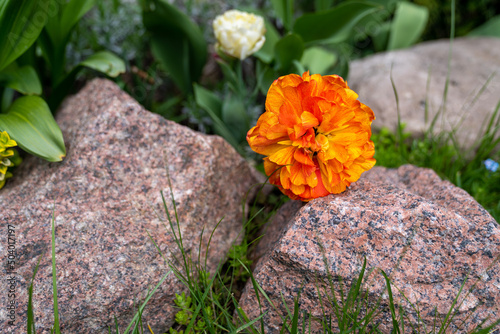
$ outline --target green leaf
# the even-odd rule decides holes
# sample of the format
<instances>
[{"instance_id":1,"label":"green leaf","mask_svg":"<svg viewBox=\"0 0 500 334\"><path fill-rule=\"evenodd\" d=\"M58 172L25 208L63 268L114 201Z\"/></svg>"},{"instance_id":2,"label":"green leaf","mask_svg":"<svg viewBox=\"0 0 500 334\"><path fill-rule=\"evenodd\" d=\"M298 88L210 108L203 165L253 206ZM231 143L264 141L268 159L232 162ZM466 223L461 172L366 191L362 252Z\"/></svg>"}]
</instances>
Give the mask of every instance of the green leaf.
<instances>
[{"instance_id":1,"label":"green leaf","mask_svg":"<svg viewBox=\"0 0 500 334\"><path fill-rule=\"evenodd\" d=\"M33 67L27 65L22 67L18 67L16 63L12 63L12 64L1 72L0 73L0 84L13 89L24 95L40 95L42 92L42 87L40 81L36 72Z\"/></svg>"},{"instance_id":2,"label":"green leaf","mask_svg":"<svg viewBox=\"0 0 500 334\"><path fill-rule=\"evenodd\" d=\"M333 4L333 0L316 0L314 1L315 5L315 8L316 12L321 11L328 10Z\"/></svg>"},{"instance_id":3,"label":"green leaf","mask_svg":"<svg viewBox=\"0 0 500 334\"><path fill-rule=\"evenodd\" d=\"M38 45L39 44L50 66L52 83L57 84L63 80L65 73L65 60L66 47L76 23L94 6L96 0L70 0L69 2L58 0L52 2L50 18L40 36Z\"/></svg>"},{"instance_id":4,"label":"green leaf","mask_svg":"<svg viewBox=\"0 0 500 334\"><path fill-rule=\"evenodd\" d=\"M152 35L151 42L152 52L169 73L172 79L181 90L185 93L192 92L192 83L197 81L200 77L207 58L207 46L204 37L197 25L187 16L165 0L143 0L143 22L146 28Z\"/></svg>"},{"instance_id":5,"label":"green leaf","mask_svg":"<svg viewBox=\"0 0 500 334\"><path fill-rule=\"evenodd\" d=\"M468 35L469 36L484 36L499 37L500 39L500 15L497 15L488 20L487 22L471 31Z\"/></svg>"},{"instance_id":6,"label":"green leaf","mask_svg":"<svg viewBox=\"0 0 500 334\"><path fill-rule=\"evenodd\" d=\"M325 50L324 48L318 47L312 47L307 49L306 49L302 57L301 62L304 66L308 70L313 74L320 74L324 75L337 61L337 55L332 51Z\"/></svg>"},{"instance_id":7,"label":"green leaf","mask_svg":"<svg viewBox=\"0 0 500 334\"><path fill-rule=\"evenodd\" d=\"M257 63L256 69L258 81L257 84L259 87L259 89L263 95L266 95L270 87L274 80L278 79L279 75L274 69L267 65L259 61Z\"/></svg>"},{"instance_id":8,"label":"green leaf","mask_svg":"<svg viewBox=\"0 0 500 334\"><path fill-rule=\"evenodd\" d=\"M1 94L0 98L1 104L1 108L0 112L2 113L6 113L13 101L15 94L15 90L11 88L5 87L5 89L3 89L3 94Z\"/></svg>"},{"instance_id":9,"label":"green leaf","mask_svg":"<svg viewBox=\"0 0 500 334\"><path fill-rule=\"evenodd\" d=\"M222 119L224 123L230 130L234 137L238 142L242 142L246 138L246 134L250 127L249 121L245 106L243 100L239 98L235 95L228 96L230 97L225 97L224 102L222 108Z\"/></svg>"},{"instance_id":10,"label":"green leaf","mask_svg":"<svg viewBox=\"0 0 500 334\"><path fill-rule=\"evenodd\" d=\"M238 141L234 137L232 133L224 123L221 118L222 110L222 101L214 94L201 86L194 84L194 92L196 103L207 112L212 119L214 123L214 128L215 132L221 136L226 140L236 149L241 153Z\"/></svg>"},{"instance_id":11,"label":"green leaf","mask_svg":"<svg viewBox=\"0 0 500 334\"><path fill-rule=\"evenodd\" d=\"M46 30L52 42L57 49L65 48L70 36L72 30L76 24L95 4L96 0L71 0L68 2L63 2L59 1L53 2L53 8L54 12L46 26Z\"/></svg>"},{"instance_id":12,"label":"green leaf","mask_svg":"<svg viewBox=\"0 0 500 334\"><path fill-rule=\"evenodd\" d=\"M79 66L84 66L103 73L111 77L117 77L120 73L125 73L126 69L124 61L113 53L106 51L102 51L94 54L89 57L80 63Z\"/></svg>"},{"instance_id":13,"label":"green leaf","mask_svg":"<svg viewBox=\"0 0 500 334\"><path fill-rule=\"evenodd\" d=\"M107 51L100 51L89 57L73 68L54 88L50 97L49 102L50 106L54 109L56 109L70 90L79 72L85 67L101 72L111 77L115 77L122 73L126 70L124 61L112 53Z\"/></svg>"},{"instance_id":14,"label":"green leaf","mask_svg":"<svg viewBox=\"0 0 500 334\"><path fill-rule=\"evenodd\" d=\"M72 29L78 22L95 4L97 0L72 0L66 4L62 13L60 23L60 27L68 34Z\"/></svg>"},{"instance_id":15,"label":"green leaf","mask_svg":"<svg viewBox=\"0 0 500 334\"><path fill-rule=\"evenodd\" d=\"M45 101L41 98L37 96L25 96L15 100L9 109L6 114L0 114L0 130L5 131L16 141L21 148L27 152L51 162L61 161L66 154L62 133L59 127L55 121L49 108Z\"/></svg>"},{"instance_id":16,"label":"green leaf","mask_svg":"<svg viewBox=\"0 0 500 334\"><path fill-rule=\"evenodd\" d=\"M292 0L271 0L271 2L278 18L283 22L283 24L288 31L290 31L292 26L293 14L293 5L294 1Z\"/></svg>"},{"instance_id":17,"label":"green leaf","mask_svg":"<svg viewBox=\"0 0 500 334\"><path fill-rule=\"evenodd\" d=\"M205 110L216 116L216 117L221 118L222 112L222 102L220 98L210 91L203 87L199 85L195 84L194 89L196 103Z\"/></svg>"},{"instance_id":18,"label":"green leaf","mask_svg":"<svg viewBox=\"0 0 500 334\"><path fill-rule=\"evenodd\" d=\"M304 49L304 44L300 36L296 34L289 34L276 43L275 48L275 54L276 64L277 68L283 71L287 71L295 60L299 61L303 55Z\"/></svg>"},{"instance_id":19,"label":"green leaf","mask_svg":"<svg viewBox=\"0 0 500 334\"><path fill-rule=\"evenodd\" d=\"M391 50L409 47L415 43L421 35L426 26L429 14L428 10L426 7L407 2L399 2L394 17L391 28L387 50Z\"/></svg>"},{"instance_id":20,"label":"green leaf","mask_svg":"<svg viewBox=\"0 0 500 334\"><path fill-rule=\"evenodd\" d=\"M4 0L0 2L0 70L4 69L21 55L35 42L43 28L47 22L49 14L49 5L52 0L26 0L22 1L16 0Z\"/></svg>"},{"instance_id":21,"label":"green leaf","mask_svg":"<svg viewBox=\"0 0 500 334\"><path fill-rule=\"evenodd\" d=\"M377 5L368 2L354 1L350 1L339 5L329 10L310 14L305 14L297 19L293 28L294 32L300 35L305 43L322 40L331 39L336 42L341 42L347 39L353 27L360 19L378 9Z\"/></svg>"},{"instance_id":22,"label":"green leaf","mask_svg":"<svg viewBox=\"0 0 500 334\"><path fill-rule=\"evenodd\" d=\"M266 32L265 37L266 39L264 44L261 49L259 49L256 53L252 54L263 62L268 64L272 62L274 58L274 50L276 43L280 40L280 36L278 32L275 27L266 20L265 21Z\"/></svg>"},{"instance_id":23,"label":"green leaf","mask_svg":"<svg viewBox=\"0 0 500 334\"><path fill-rule=\"evenodd\" d=\"M374 45L375 51L385 51L387 48L391 27L391 22L383 22L379 27L377 33L372 36L372 40Z\"/></svg>"}]
</instances>

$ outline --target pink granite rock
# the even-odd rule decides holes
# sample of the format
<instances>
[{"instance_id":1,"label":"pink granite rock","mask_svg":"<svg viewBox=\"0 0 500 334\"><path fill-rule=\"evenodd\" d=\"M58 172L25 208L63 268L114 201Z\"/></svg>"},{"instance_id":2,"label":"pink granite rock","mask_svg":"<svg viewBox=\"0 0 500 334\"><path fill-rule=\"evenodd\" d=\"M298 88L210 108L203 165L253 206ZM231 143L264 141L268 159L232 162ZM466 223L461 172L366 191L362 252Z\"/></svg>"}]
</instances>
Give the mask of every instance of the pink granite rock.
<instances>
[{"instance_id":1,"label":"pink granite rock","mask_svg":"<svg viewBox=\"0 0 500 334\"><path fill-rule=\"evenodd\" d=\"M293 301L301 287L300 307L315 317L323 317L317 287L326 287L328 280L327 267L334 278L334 285L338 293L338 275L349 285L358 277L365 257L367 261L367 274L362 289L368 291L368 301L372 306L381 298L380 314L377 319L381 332L390 333L392 328L385 283L379 268L392 277L392 290L397 308L401 306L410 318L415 320L416 312L403 297L402 292L417 308L429 331L436 315L444 318L467 275L463 298L472 286L472 291L458 309L458 313L449 329L461 333L477 325L488 316L490 320L500 318L500 230L495 220L466 192L439 178L433 171L412 166L403 166L396 170L374 167L344 193L316 199L299 209L296 207L278 215L283 226L273 228L279 231L272 247L258 262L254 274L255 278L277 308L277 312L265 302L263 308L266 333L278 333L282 325L281 316L287 315L282 302L281 293L292 311ZM252 285L247 284L239 304L251 319L259 316L259 307ZM313 333L323 333L317 322L312 322ZM332 316L332 309L326 305L325 314ZM323 303L327 305L325 293L321 292ZM321 246L328 266L324 263ZM268 240L264 247L273 242ZM465 325L459 325L466 319Z\"/></svg>"},{"instance_id":2,"label":"pink granite rock","mask_svg":"<svg viewBox=\"0 0 500 334\"><path fill-rule=\"evenodd\" d=\"M165 226L166 218L160 191L165 192L167 203L170 199L167 175L169 171L186 251L196 257L203 226L205 244L219 220L223 218L213 237L208 257L208 269L212 273L242 229L241 200L247 190L256 182L253 171L231 146L219 137L200 134L147 111L110 81L95 79L76 95L67 100L56 116L64 135L68 154L62 163L51 163L29 156L0 193L2 232L0 236L0 254L7 255L7 225L14 225L17 257L15 267L17 309L14 325L9 325L5 307L8 301L6 283L0 290L0 333L26 333L27 288L38 259L43 256L34 285L34 301L37 333L49 333L53 318L51 257L50 252L52 210L55 215L57 276L60 318L62 333L107 333L108 326L114 326L113 316L117 316L122 332L135 312L134 308L169 270L148 236L149 232L168 259L172 260L171 254L180 255L170 232ZM173 322L173 301L175 294L184 290L183 286L171 273L150 301L143 316L144 322L150 325L156 333L163 333ZM2 283L10 276L4 264L2 268Z\"/></svg>"},{"instance_id":3,"label":"pink granite rock","mask_svg":"<svg viewBox=\"0 0 500 334\"><path fill-rule=\"evenodd\" d=\"M374 128L388 127L395 131L398 122L396 101L391 79L391 72L398 93L401 121L406 123L406 130L418 136L427 128L442 104L448 68L449 39L421 43L407 49L376 54L351 63L348 81L350 87L359 94L361 101L372 108L377 118L373 123ZM436 132L449 131L453 126L462 125L462 130L455 133L458 141L465 147L472 147L485 125L485 121L489 119L496 108L500 94L500 75L492 75L500 72L500 38L482 37L480 38L458 38L454 40L446 108L443 122L439 121L435 124ZM426 101L428 109L428 121L425 123Z\"/></svg>"}]
</instances>

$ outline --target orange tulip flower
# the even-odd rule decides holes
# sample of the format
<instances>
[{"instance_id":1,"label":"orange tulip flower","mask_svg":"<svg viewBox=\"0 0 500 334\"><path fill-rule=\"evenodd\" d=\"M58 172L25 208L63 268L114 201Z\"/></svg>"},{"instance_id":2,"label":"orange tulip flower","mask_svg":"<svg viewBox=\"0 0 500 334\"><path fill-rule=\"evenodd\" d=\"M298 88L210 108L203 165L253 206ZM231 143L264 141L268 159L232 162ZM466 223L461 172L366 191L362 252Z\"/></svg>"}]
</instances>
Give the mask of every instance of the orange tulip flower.
<instances>
[{"instance_id":1,"label":"orange tulip flower","mask_svg":"<svg viewBox=\"0 0 500 334\"><path fill-rule=\"evenodd\" d=\"M306 71L302 76L292 74L281 77L274 81L268 92L266 102L266 112L260 116L255 127L248 131L247 140L250 146L255 152L264 155L264 168L271 184L278 186L282 192L291 198L306 201L333 193L341 193L353 182L357 181L362 173L374 166L374 145L371 139L371 123L375 118L372 110L357 100L358 96L339 75L322 76L317 74L311 75Z\"/></svg>"}]
</instances>

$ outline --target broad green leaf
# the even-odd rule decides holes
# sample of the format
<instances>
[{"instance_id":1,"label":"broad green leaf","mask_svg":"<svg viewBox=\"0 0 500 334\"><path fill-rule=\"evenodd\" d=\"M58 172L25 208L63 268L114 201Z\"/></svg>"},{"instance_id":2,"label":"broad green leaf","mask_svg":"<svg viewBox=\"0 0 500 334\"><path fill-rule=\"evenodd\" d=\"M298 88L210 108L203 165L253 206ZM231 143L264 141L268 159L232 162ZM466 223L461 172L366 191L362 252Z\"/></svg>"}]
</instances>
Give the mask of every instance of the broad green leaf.
<instances>
[{"instance_id":1,"label":"broad green leaf","mask_svg":"<svg viewBox=\"0 0 500 334\"><path fill-rule=\"evenodd\" d=\"M279 75L274 69L267 65L259 61L257 63L256 70L258 81L258 88L264 96L265 95L266 95L270 87L274 80L278 79Z\"/></svg>"},{"instance_id":2,"label":"broad green leaf","mask_svg":"<svg viewBox=\"0 0 500 334\"><path fill-rule=\"evenodd\" d=\"M78 22L95 4L97 0L72 0L66 4L62 13L60 24L60 28L68 34Z\"/></svg>"},{"instance_id":3,"label":"broad green leaf","mask_svg":"<svg viewBox=\"0 0 500 334\"><path fill-rule=\"evenodd\" d=\"M46 30L55 48L63 51L68 41L72 30L76 24L95 4L96 0L71 0L68 2L59 0L57 1L53 1L52 14L46 26Z\"/></svg>"},{"instance_id":4,"label":"broad green leaf","mask_svg":"<svg viewBox=\"0 0 500 334\"><path fill-rule=\"evenodd\" d=\"M13 101L14 97L16 93L15 90L7 87L3 88L3 92L0 97L1 104L1 108L0 112L2 113L6 113Z\"/></svg>"},{"instance_id":5,"label":"broad green leaf","mask_svg":"<svg viewBox=\"0 0 500 334\"><path fill-rule=\"evenodd\" d=\"M0 130L5 131L16 141L21 148L29 153L51 162L61 161L65 157L66 153L62 133L59 127L55 121L49 108L45 101L41 98L37 96L25 96L15 100L6 114L0 114Z\"/></svg>"},{"instance_id":6,"label":"broad green leaf","mask_svg":"<svg viewBox=\"0 0 500 334\"><path fill-rule=\"evenodd\" d=\"M14 61L30 47L35 42L44 26L47 22L49 15L49 6L52 0L2 0L0 3L0 70L2 70Z\"/></svg>"},{"instance_id":7,"label":"broad green leaf","mask_svg":"<svg viewBox=\"0 0 500 334\"><path fill-rule=\"evenodd\" d=\"M76 23L94 6L96 0L71 0L68 2L65 0L57 0L52 2L50 18L40 36L39 43L43 51L44 55L48 60L50 66L52 81L57 84L65 77L65 59L66 47Z\"/></svg>"},{"instance_id":8,"label":"broad green leaf","mask_svg":"<svg viewBox=\"0 0 500 334\"><path fill-rule=\"evenodd\" d=\"M167 71L170 77L180 90L186 93L190 92L192 89L192 82L196 82L198 80L198 76L195 77L190 66L190 51L189 42L182 36L174 36L172 35L168 37L159 35L152 35L150 44L154 56Z\"/></svg>"},{"instance_id":9,"label":"broad green leaf","mask_svg":"<svg viewBox=\"0 0 500 334\"><path fill-rule=\"evenodd\" d=\"M500 15L498 15L488 20L487 22L480 26L476 28L467 35L470 36L484 36L499 37L500 39Z\"/></svg>"},{"instance_id":10,"label":"broad green leaf","mask_svg":"<svg viewBox=\"0 0 500 334\"><path fill-rule=\"evenodd\" d=\"M385 51L387 48L391 27L391 22L385 22L381 23L378 29L377 33L372 36L372 40L374 45L375 51L379 52L380 51Z\"/></svg>"},{"instance_id":11,"label":"broad green leaf","mask_svg":"<svg viewBox=\"0 0 500 334\"><path fill-rule=\"evenodd\" d=\"M327 70L331 68L337 61L337 55L333 51L329 51L323 48L319 47L312 47L307 49L306 49L302 57L301 62L303 66L313 74L326 74Z\"/></svg>"},{"instance_id":12,"label":"broad green leaf","mask_svg":"<svg viewBox=\"0 0 500 334\"><path fill-rule=\"evenodd\" d=\"M391 26L391 30L387 49L391 50L409 47L415 43L421 35L425 28L428 20L429 13L426 7L407 2L400 2L397 7L393 21Z\"/></svg>"},{"instance_id":13,"label":"broad green leaf","mask_svg":"<svg viewBox=\"0 0 500 334\"><path fill-rule=\"evenodd\" d=\"M293 24L292 25L293 15L293 8L294 0L271 0L274 9L277 16L283 23L283 24L288 31L290 31Z\"/></svg>"},{"instance_id":14,"label":"broad green leaf","mask_svg":"<svg viewBox=\"0 0 500 334\"><path fill-rule=\"evenodd\" d=\"M222 103L221 99L214 94L214 93L199 85L195 84L194 87L195 99L198 105L204 109L209 111L220 119L222 116Z\"/></svg>"},{"instance_id":15,"label":"broad green leaf","mask_svg":"<svg viewBox=\"0 0 500 334\"><path fill-rule=\"evenodd\" d=\"M0 72L0 84L13 89L25 95L40 95L42 92L42 87L40 81L36 72L33 67L27 65L22 67L18 67L16 63L12 63L9 67Z\"/></svg>"},{"instance_id":16,"label":"broad green leaf","mask_svg":"<svg viewBox=\"0 0 500 334\"><path fill-rule=\"evenodd\" d=\"M238 142L234 137L232 133L224 123L221 118L222 110L222 101L214 94L201 86L193 84L195 99L198 105L205 110L212 119L214 123L214 128L215 132L221 136L231 144L238 152L242 153Z\"/></svg>"},{"instance_id":17,"label":"broad green leaf","mask_svg":"<svg viewBox=\"0 0 500 334\"><path fill-rule=\"evenodd\" d=\"M116 77L121 74L125 73L126 69L124 61L113 53L106 51L102 51L94 54L89 57L80 63L79 66L87 67L103 73L111 77Z\"/></svg>"},{"instance_id":18,"label":"broad green leaf","mask_svg":"<svg viewBox=\"0 0 500 334\"><path fill-rule=\"evenodd\" d=\"M274 58L274 50L276 43L280 40L280 36L278 32L275 27L266 20L265 21L266 32L265 36L266 40L264 44L261 49L257 51L254 55L256 57L265 63L271 63Z\"/></svg>"},{"instance_id":19,"label":"broad green leaf","mask_svg":"<svg viewBox=\"0 0 500 334\"><path fill-rule=\"evenodd\" d=\"M350 1L339 5L329 10L310 14L305 14L297 19L293 28L294 32L300 35L305 43L322 40L331 40L338 43L348 38L354 25L362 18L377 9L377 5L368 2L354 1Z\"/></svg>"},{"instance_id":20,"label":"broad green leaf","mask_svg":"<svg viewBox=\"0 0 500 334\"><path fill-rule=\"evenodd\" d=\"M314 1L315 5L315 9L317 13L319 11L324 11L330 9L330 8L333 4L333 0L316 0Z\"/></svg>"},{"instance_id":21,"label":"broad green leaf","mask_svg":"<svg viewBox=\"0 0 500 334\"><path fill-rule=\"evenodd\" d=\"M383 6L383 9L369 14L360 19L354 28L355 34L356 37L367 38L371 38L373 42L376 51L382 51L386 50L392 19L392 17L396 8L396 4L397 0L382 1L378 0L370 0L370 2L375 2Z\"/></svg>"},{"instance_id":22,"label":"broad green leaf","mask_svg":"<svg viewBox=\"0 0 500 334\"><path fill-rule=\"evenodd\" d=\"M246 134L250 127L248 116L243 100L239 98L235 95L225 97L222 108L222 119L224 123L230 130L235 138L238 142L242 142L246 138Z\"/></svg>"},{"instance_id":23,"label":"broad green leaf","mask_svg":"<svg viewBox=\"0 0 500 334\"><path fill-rule=\"evenodd\" d=\"M201 75L207 56L207 46L204 37L197 25L187 16L165 0L143 0L143 22L146 28L152 35L151 42L152 50L155 56L169 73L172 79L182 91L186 93L192 91L192 83L197 81Z\"/></svg>"},{"instance_id":24,"label":"broad green leaf","mask_svg":"<svg viewBox=\"0 0 500 334\"><path fill-rule=\"evenodd\" d=\"M79 72L85 67L101 72L111 77L116 77L120 74L126 72L125 64L123 60L112 53L107 51L101 51L92 55L77 65L57 84L55 86L50 97L49 104L51 108L56 109L68 93Z\"/></svg>"},{"instance_id":25,"label":"broad green leaf","mask_svg":"<svg viewBox=\"0 0 500 334\"><path fill-rule=\"evenodd\" d=\"M304 51L304 44L300 36L296 34L289 34L276 43L275 48L275 57L277 64L277 68L283 71L288 70L292 64L294 60L300 61Z\"/></svg>"}]
</instances>

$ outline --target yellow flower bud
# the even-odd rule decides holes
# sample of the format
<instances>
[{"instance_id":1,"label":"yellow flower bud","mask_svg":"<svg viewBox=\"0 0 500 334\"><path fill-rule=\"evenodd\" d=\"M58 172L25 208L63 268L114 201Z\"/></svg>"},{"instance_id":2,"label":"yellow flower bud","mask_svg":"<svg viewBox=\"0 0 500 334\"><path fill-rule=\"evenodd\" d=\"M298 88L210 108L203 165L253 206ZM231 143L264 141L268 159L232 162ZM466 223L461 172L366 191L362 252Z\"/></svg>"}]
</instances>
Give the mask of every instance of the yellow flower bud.
<instances>
[{"instance_id":1,"label":"yellow flower bud","mask_svg":"<svg viewBox=\"0 0 500 334\"><path fill-rule=\"evenodd\" d=\"M218 47L224 52L229 55L243 60L260 49L263 45L265 41L265 30L264 21L262 17L252 14L235 10L230 10L217 17L213 22L213 27L216 38L218 42Z\"/></svg>"}]
</instances>

